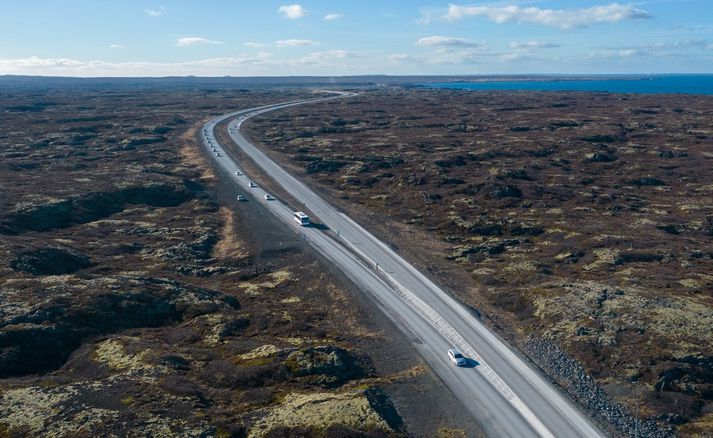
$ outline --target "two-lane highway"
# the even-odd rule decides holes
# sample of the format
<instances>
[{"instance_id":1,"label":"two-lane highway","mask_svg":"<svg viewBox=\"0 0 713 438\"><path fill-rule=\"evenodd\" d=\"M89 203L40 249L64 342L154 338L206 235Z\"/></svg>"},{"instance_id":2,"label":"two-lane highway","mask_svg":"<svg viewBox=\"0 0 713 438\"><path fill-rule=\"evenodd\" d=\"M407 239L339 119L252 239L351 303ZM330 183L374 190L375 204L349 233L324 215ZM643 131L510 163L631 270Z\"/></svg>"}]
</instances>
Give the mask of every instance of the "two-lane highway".
<instances>
[{"instance_id":1,"label":"two-lane highway","mask_svg":"<svg viewBox=\"0 0 713 438\"><path fill-rule=\"evenodd\" d=\"M600 437L601 433L578 408L525 360L485 326L464 307L386 245L295 178L248 141L240 132L241 124L249 117L291 106L319 102L352 96L350 92L333 96L259 107L236 112L215 118L205 125L202 132L204 146L254 201L263 202L266 208L290 227L362 289L370 294L380 306L414 342L415 347L429 365L473 416L489 436L506 437ZM264 172L334 232L330 233L314 228L302 227L292 220L294 210L280 200L266 201L262 187L249 187L249 179L215 138L214 129L220 122L232 118L227 130L231 138ZM447 360L446 351L456 345L476 366L456 368Z\"/></svg>"}]
</instances>

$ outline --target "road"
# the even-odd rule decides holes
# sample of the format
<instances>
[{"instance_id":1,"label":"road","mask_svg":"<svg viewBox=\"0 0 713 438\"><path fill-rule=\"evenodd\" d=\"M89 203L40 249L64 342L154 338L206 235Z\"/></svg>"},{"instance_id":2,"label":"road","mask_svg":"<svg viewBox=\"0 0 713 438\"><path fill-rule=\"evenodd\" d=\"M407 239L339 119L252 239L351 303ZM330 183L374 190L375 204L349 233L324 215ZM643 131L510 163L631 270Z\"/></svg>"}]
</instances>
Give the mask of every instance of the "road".
<instances>
[{"instance_id":1,"label":"road","mask_svg":"<svg viewBox=\"0 0 713 438\"><path fill-rule=\"evenodd\" d=\"M371 296L405 333L426 362L471 414L485 432L492 437L597 437L604 436L582 411L516 352L486 327L464 307L386 245L295 178L248 141L239 130L246 119L268 111L350 97L352 93L339 93L338 95L253 108L227 114L213 119L204 125L202 132L203 145L210 152L217 164L226 170L251 202L259 202L347 276L352 281ZM229 119L228 132L235 144L228 146L240 148L267 175L329 228L330 232L314 227L302 227L293 220L294 209L281 200L264 200L267 191L260 187L249 187L250 180L231 156L226 153L226 146L218 143L214 131L219 123ZM452 366L445 353L453 346L459 348L470 361L467 367Z\"/></svg>"}]
</instances>

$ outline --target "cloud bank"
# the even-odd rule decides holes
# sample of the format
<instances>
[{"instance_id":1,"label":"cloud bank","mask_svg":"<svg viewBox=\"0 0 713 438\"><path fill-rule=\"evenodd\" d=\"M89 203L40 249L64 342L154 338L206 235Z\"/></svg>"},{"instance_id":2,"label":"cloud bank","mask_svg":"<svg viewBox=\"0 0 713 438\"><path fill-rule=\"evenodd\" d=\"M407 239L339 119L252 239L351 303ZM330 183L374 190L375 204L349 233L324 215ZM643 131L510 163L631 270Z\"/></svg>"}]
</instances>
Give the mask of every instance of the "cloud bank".
<instances>
[{"instance_id":1,"label":"cloud bank","mask_svg":"<svg viewBox=\"0 0 713 438\"><path fill-rule=\"evenodd\" d=\"M652 17L649 13L641 9L636 8L630 4L623 5L618 3L611 4L581 9L543 9L536 7L522 7L515 5L510 5L501 7L483 6L473 6L450 4L447 13L442 17L448 20L456 20L468 17L484 17L498 24L512 22L534 24L568 29L606 23L615 23L626 20L647 19Z\"/></svg>"}]
</instances>

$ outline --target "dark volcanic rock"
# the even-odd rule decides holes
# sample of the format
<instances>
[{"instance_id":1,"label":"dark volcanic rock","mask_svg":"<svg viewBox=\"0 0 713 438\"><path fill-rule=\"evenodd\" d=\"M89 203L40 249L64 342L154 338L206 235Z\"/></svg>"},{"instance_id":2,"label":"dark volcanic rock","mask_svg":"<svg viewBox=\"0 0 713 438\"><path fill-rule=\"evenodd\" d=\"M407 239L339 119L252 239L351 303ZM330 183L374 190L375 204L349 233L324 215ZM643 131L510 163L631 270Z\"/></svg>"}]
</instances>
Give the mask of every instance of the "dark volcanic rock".
<instances>
[{"instance_id":1,"label":"dark volcanic rock","mask_svg":"<svg viewBox=\"0 0 713 438\"><path fill-rule=\"evenodd\" d=\"M522 191L517 187L509 185L494 185L488 192L488 196L495 199L500 199L508 197L517 198L522 197Z\"/></svg>"},{"instance_id":2,"label":"dark volcanic rock","mask_svg":"<svg viewBox=\"0 0 713 438\"><path fill-rule=\"evenodd\" d=\"M660 254L651 253L633 252L623 252L617 256L614 262L617 265L628 263L643 262L648 262L659 261L663 259L663 256Z\"/></svg>"},{"instance_id":3,"label":"dark volcanic rock","mask_svg":"<svg viewBox=\"0 0 713 438\"><path fill-rule=\"evenodd\" d=\"M81 345L84 340L91 336L113 333L130 328L165 326L189 318L223 309L239 309L240 305L236 299L216 291L198 288L173 281L148 278L132 278L132 290L100 294L82 301L58 297L29 313L4 321L0 325L0 378L47 372L58 368L64 364L71 353Z\"/></svg>"},{"instance_id":4,"label":"dark volcanic rock","mask_svg":"<svg viewBox=\"0 0 713 438\"><path fill-rule=\"evenodd\" d=\"M311 161L306 168L306 172L310 174L312 173L327 172L334 172L338 170L347 165L347 163L343 161L318 159L320 160Z\"/></svg>"},{"instance_id":5,"label":"dark volcanic rock","mask_svg":"<svg viewBox=\"0 0 713 438\"><path fill-rule=\"evenodd\" d=\"M707 356L689 356L678 359L659 372L658 377L659 377L654 386L657 391L663 391L678 392L688 394L695 394L705 399L709 400L713 399L713 357Z\"/></svg>"},{"instance_id":6,"label":"dark volcanic rock","mask_svg":"<svg viewBox=\"0 0 713 438\"><path fill-rule=\"evenodd\" d=\"M362 160L375 168L390 169L395 167L405 162L404 161L403 158L395 156L382 156L370 154L362 158Z\"/></svg>"},{"instance_id":7,"label":"dark volcanic rock","mask_svg":"<svg viewBox=\"0 0 713 438\"><path fill-rule=\"evenodd\" d=\"M563 387L569 395L586 407L600 419L610 424L621 433L630 436L643 436L661 438L669 438L675 436L670 431L659 428L654 420L643 420L632 415L621 405L610 399L592 377L583 369L581 365L556 345L548 341L530 336L526 341L523 348L530 358L541 367Z\"/></svg>"},{"instance_id":8,"label":"dark volcanic rock","mask_svg":"<svg viewBox=\"0 0 713 438\"><path fill-rule=\"evenodd\" d=\"M463 166L467 163L465 159L462 155L458 155L452 157L440 159L435 160L434 163L436 166L444 168L457 167Z\"/></svg>"},{"instance_id":9,"label":"dark volcanic rock","mask_svg":"<svg viewBox=\"0 0 713 438\"><path fill-rule=\"evenodd\" d=\"M594 153L589 153L585 155L585 161L590 162L611 162L616 160L616 157L612 155L605 152L592 152Z\"/></svg>"},{"instance_id":10,"label":"dark volcanic rock","mask_svg":"<svg viewBox=\"0 0 713 438\"><path fill-rule=\"evenodd\" d=\"M35 275L57 275L68 274L87 267L91 266L91 261L89 257L78 251L67 247L49 247L40 249L28 251L21 254L11 262L12 269L29 273Z\"/></svg>"},{"instance_id":11,"label":"dark volcanic rock","mask_svg":"<svg viewBox=\"0 0 713 438\"><path fill-rule=\"evenodd\" d=\"M514 235L528 235L533 236L542 234L545 231L543 227L537 226L518 225L511 228L510 233Z\"/></svg>"},{"instance_id":12,"label":"dark volcanic rock","mask_svg":"<svg viewBox=\"0 0 713 438\"><path fill-rule=\"evenodd\" d=\"M685 226L678 224L668 224L666 225L660 225L656 226L656 228L669 234L678 235L685 231Z\"/></svg>"},{"instance_id":13,"label":"dark volcanic rock","mask_svg":"<svg viewBox=\"0 0 713 438\"><path fill-rule=\"evenodd\" d=\"M634 179L627 180L627 184L635 185L639 187L644 186L660 186L667 185L663 181L657 178L648 176L650 177L645 177Z\"/></svg>"},{"instance_id":14,"label":"dark volcanic rock","mask_svg":"<svg viewBox=\"0 0 713 438\"><path fill-rule=\"evenodd\" d=\"M162 136L158 136L159 137L136 138L128 140L126 144L127 147L135 147L137 146L163 142L167 140L167 138Z\"/></svg>"},{"instance_id":15,"label":"dark volcanic rock","mask_svg":"<svg viewBox=\"0 0 713 438\"><path fill-rule=\"evenodd\" d=\"M597 143L612 143L620 139L611 135L603 135L598 134L594 135L586 136L580 138L580 140L588 142Z\"/></svg>"},{"instance_id":16,"label":"dark volcanic rock","mask_svg":"<svg viewBox=\"0 0 713 438\"><path fill-rule=\"evenodd\" d=\"M506 171L499 177L502 178L509 178L525 180L532 180L532 178L530 177L525 169L514 169Z\"/></svg>"},{"instance_id":17,"label":"dark volcanic rock","mask_svg":"<svg viewBox=\"0 0 713 438\"><path fill-rule=\"evenodd\" d=\"M0 333L0 378L40 373L59 368L66 360L71 352L80 346L84 336L76 331L66 327L29 327L4 329Z\"/></svg>"},{"instance_id":18,"label":"dark volcanic rock","mask_svg":"<svg viewBox=\"0 0 713 438\"><path fill-rule=\"evenodd\" d=\"M472 245L455 248L452 254L449 258L458 258L467 256L473 254L482 254L493 255L502 253L506 251L508 247L513 247L520 243L520 241L516 239L506 239L506 240L478 245Z\"/></svg>"},{"instance_id":19,"label":"dark volcanic rock","mask_svg":"<svg viewBox=\"0 0 713 438\"><path fill-rule=\"evenodd\" d=\"M503 230L502 224L496 223L480 223L476 224L469 228L469 231L476 235L487 236L498 236L502 234Z\"/></svg>"},{"instance_id":20,"label":"dark volcanic rock","mask_svg":"<svg viewBox=\"0 0 713 438\"><path fill-rule=\"evenodd\" d=\"M323 346L321 347L309 348L293 352L286 359L285 364L293 375L299 377L312 377L308 379L314 383L329 385L337 385L351 379L361 377L365 375L365 371L351 354L345 350L340 348L329 346Z\"/></svg>"},{"instance_id":21,"label":"dark volcanic rock","mask_svg":"<svg viewBox=\"0 0 713 438\"><path fill-rule=\"evenodd\" d=\"M36 205L10 213L0 221L0 234L18 234L28 231L45 231L93 221L107 217L123 210L127 204L142 204L165 207L179 205L192 197L192 193L185 187L169 184L154 184L145 186L136 186L109 192L96 192L56 202Z\"/></svg>"},{"instance_id":22,"label":"dark volcanic rock","mask_svg":"<svg viewBox=\"0 0 713 438\"><path fill-rule=\"evenodd\" d=\"M688 155L687 151L678 151L666 150L662 150L657 153L658 157L664 158L668 158L685 157Z\"/></svg>"}]
</instances>

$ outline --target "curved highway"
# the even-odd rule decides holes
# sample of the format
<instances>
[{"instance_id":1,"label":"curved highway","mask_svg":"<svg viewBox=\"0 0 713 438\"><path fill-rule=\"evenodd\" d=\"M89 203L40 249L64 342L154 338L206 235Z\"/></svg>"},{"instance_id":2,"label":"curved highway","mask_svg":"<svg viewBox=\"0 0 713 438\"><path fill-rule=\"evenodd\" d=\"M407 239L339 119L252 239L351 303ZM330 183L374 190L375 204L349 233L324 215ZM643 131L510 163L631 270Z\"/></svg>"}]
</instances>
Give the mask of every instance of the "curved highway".
<instances>
[{"instance_id":1,"label":"curved highway","mask_svg":"<svg viewBox=\"0 0 713 438\"><path fill-rule=\"evenodd\" d=\"M224 168L241 189L241 194L261 203L276 216L371 296L405 333L428 364L462 403L490 437L604 437L586 415L523 358L486 327L459 303L386 245L291 175L247 140L240 131L241 124L248 118L266 112L294 106L350 97L353 93L338 92L337 95L252 108L217 117L205 124L201 132L202 143L218 165ZM260 187L251 187L251 182L237 162L226 152L226 146L218 143L214 131L219 123L229 119L228 132L236 146L250 157L259 168L331 230L300 226L293 218L294 210L280 200L265 200L266 191ZM453 346L459 348L469 360L468 366L459 368L451 364L445 352Z\"/></svg>"}]
</instances>

